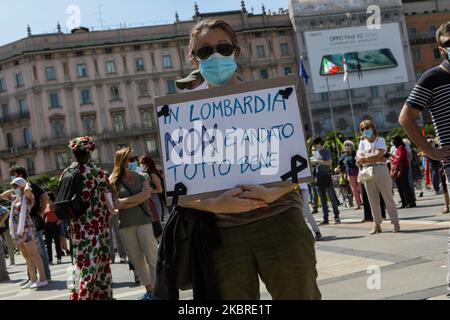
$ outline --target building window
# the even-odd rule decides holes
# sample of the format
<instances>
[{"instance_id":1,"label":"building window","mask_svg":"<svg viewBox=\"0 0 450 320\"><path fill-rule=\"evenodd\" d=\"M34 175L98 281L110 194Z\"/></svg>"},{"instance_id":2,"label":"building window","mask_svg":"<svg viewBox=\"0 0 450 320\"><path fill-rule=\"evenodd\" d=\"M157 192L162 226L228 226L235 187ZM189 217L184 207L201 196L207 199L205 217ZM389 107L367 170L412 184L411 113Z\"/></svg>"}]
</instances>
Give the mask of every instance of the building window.
<instances>
[{"instance_id":1,"label":"building window","mask_svg":"<svg viewBox=\"0 0 450 320\"><path fill-rule=\"evenodd\" d=\"M264 45L257 45L256 47L257 57L260 58L265 58L266 54L265 53L265 49Z\"/></svg>"},{"instance_id":2,"label":"building window","mask_svg":"<svg viewBox=\"0 0 450 320\"><path fill-rule=\"evenodd\" d=\"M91 102L91 97L90 90L88 89L83 89L85 90L81 90L81 104L83 105L92 103Z\"/></svg>"},{"instance_id":3,"label":"building window","mask_svg":"<svg viewBox=\"0 0 450 320\"><path fill-rule=\"evenodd\" d=\"M285 76L291 75L293 74L292 69L291 67L286 67L285 66L284 71Z\"/></svg>"},{"instance_id":4,"label":"building window","mask_svg":"<svg viewBox=\"0 0 450 320\"><path fill-rule=\"evenodd\" d=\"M146 128L152 128L153 126L152 115L151 111L147 111L149 110L142 112L142 117L143 127Z\"/></svg>"},{"instance_id":5,"label":"building window","mask_svg":"<svg viewBox=\"0 0 450 320\"><path fill-rule=\"evenodd\" d=\"M149 95L148 91L148 87L147 82L139 82L138 85L138 96L141 97L148 97Z\"/></svg>"},{"instance_id":6,"label":"building window","mask_svg":"<svg viewBox=\"0 0 450 320\"><path fill-rule=\"evenodd\" d=\"M110 91L111 101L121 100L120 99L120 91L118 86L112 86L110 87Z\"/></svg>"},{"instance_id":7,"label":"building window","mask_svg":"<svg viewBox=\"0 0 450 320\"><path fill-rule=\"evenodd\" d=\"M50 93L49 96L50 104L50 108L59 108L61 107L59 99L59 94L57 93Z\"/></svg>"},{"instance_id":8,"label":"building window","mask_svg":"<svg viewBox=\"0 0 450 320\"><path fill-rule=\"evenodd\" d=\"M66 168L69 164L68 156L67 153L63 152L65 153L59 153L55 156L57 156L57 168L58 170L62 170Z\"/></svg>"},{"instance_id":9,"label":"building window","mask_svg":"<svg viewBox=\"0 0 450 320\"><path fill-rule=\"evenodd\" d=\"M172 94L176 93L176 89L175 82L174 80L167 80L167 84L168 94Z\"/></svg>"},{"instance_id":10,"label":"building window","mask_svg":"<svg viewBox=\"0 0 450 320\"><path fill-rule=\"evenodd\" d=\"M421 49L419 48L412 48L412 53L414 61L416 61L417 62L421 60Z\"/></svg>"},{"instance_id":11,"label":"building window","mask_svg":"<svg viewBox=\"0 0 450 320\"><path fill-rule=\"evenodd\" d=\"M278 32L278 36L281 37L286 36L286 31L283 30Z\"/></svg>"},{"instance_id":12,"label":"building window","mask_svg":"<svg viewBox=\"0 0 450 320\"><path fill-rule=\"evenodd\" d=\"M434 35L436 34L437 30L437 29L436 25L430 25L429 28L430 33Z\"/></svg>"},{"instance_id":13,"label":"building window","mask_svg":"<svg viewBox=\"0 0 450 320\"><path fill-rule=\"evenodd\" d=\"M107 74L116 74L116 65L114 61L107 61L106 64L106 68Z\"/></svg>"},{"instance_id":14,"label":"building window","mask_svg":"<svg viewBox=\"0 0 450 320\"><path fill-rule=\"evenodd\" d=\"M261 38L262 36L261 32L254 32L254 38Z\"/></svg>"},{"instance_id":15,"label":"building window","mask_svg":"<svg viewBox=\"0 0 450 320\"><path fill-rule=\"evenodd\" d=\"M28 176L34 176L35 174L35 167L34 160L31 158L27 158L27 170Z\"/></svg>"},{"instance_id":16,"label":"building window","mask_svg":"<svg viewBox=\"0 0 450 320\"><path fill-rule=\"evenodd\" d=\"M77 67L77 74L79 78L87 77L87 69L85 64L78 64Z\"/></svg>"},{"instance_id":17,"label":"building window","mask_svg":"<svg viewBox=\"0 0 450 320\"><path fill-rule=\"evenodd\" d=\"M157 152L157 144L155 139L150 139L152 140L147 140L146 143L147 151L149 154L153 154Z\"/></svg>"},{"instance_id":18,"label":"building window","mask_svg":"<svg viewBox=\"0 0 450 320\"><path fill-rule=\"evenodd\" d=\"M171 56L169 55L164 55L163 58L163 64L164 68L171 68L173 67L172 62Z\"/></svg>"},{"instance_id":19,"label":"building window","mask_svg":"<svg viewBox=\"0 0 450 320\"><path fill-rule=\"evenodd\" d=\"M24 128L23 133L23 135L24 145L28 145L30 144L32 139L31 138L31 134L29 128Z\"/></svg>"},{"instance_id":20,"label":"building window","mask_svg":"<svg viewBox=\"0 0 450 320\"><path fill-rule=\"evenodd\" d=\"M63 137L64 135L64 125L63 120L56 120L51 123L52 130L52 134L54 138Z\"/></svg>"},{"instance_id":21,"label":"building window","mask_svg":"<svg viewBox=\"0 0 450 320\"><path fill-rule=\"evenodd\" d=\"M280 46L281 56L289 56L289 48L288 43L281 43Z\"/></svg>"},{"instance_id":22,"label":"building window","mask_svg":"<svg viewBox=\"0 0 450 320\"><path fill-rule=\"evenodd\" d=\"M105 48L105 53L108 54L112 54L113 51L111 47L107 47L109 48Z\"/></svg>"},{"instance_id":23,"label":"building window","mask_svg":"<svg viewBox=\"0 0 450 320\"><path fill-rule=\"evenodd\" d=\"M28 112L28 105L26 100L24 99L22 99L18 101L19 107L19 111L23 116L23 114L27 114Z\"/></svg>"},{"instance_id":24,"label":"building window","mask_svg":"<svg viewBox=\"0 0 450 320\"><path fill-rule=\"evenodd\" d=\"M136 71L143 71L145 70L144 59L142 58L136 58L135 61Z\"/></svg>"},{"instance_id":25,"label":"building window","mask_svg":"<svg viewBox=\"0 0 450 320\"><path fill-rule=\"evenodd\" d=\"M438 47L435 47L434 49L433 47L433 51L434 59L441 59L441 54Z\"/></svg>"},{"instance_id":26,"label":"building window","mask_svg":"<svg viewBox=\"0 0 450 320\"><path fill-rule=\"evenodd\" d=\"M331 118L326 118L324 122L324 127L327 132L333 130L333 124Z\"/></svg>"},{"instance_id":27,"label":"building window","mask_svg":"<svg viewBox=\"0 0 450 320\"><path fill-rule=\"evenodd\" d=\"M56 80L56 72L54 67L47 67L46 69L46 73L47 81L51 81Z\"/></svg>"},{"instance_id":28,"label":"building window","mask_svg":"<svg viewBox=\"0 0 450 320\"><path fill-rule=\"evenodd\" d=\"M76 55L77 57L81 57L84 56L84 53L81 49L80 51L76 51Z\"/></svg>"},{"instance_id":29,"label":"building window","mask_svg":"<svg viewBox=\"0 0 450 320\"><path fill-rule=\"evenodd\" d=\"M22 74L23 73L17 73L16 76L16 85L17 87L21 87L24 86L24 80Z\"/></svg>"},{"instance_id":30,"label":"building window","mask_svg":"<svg viewBox=\"0 0 450 320\"><path fill-rule=\"evenodd\" d=\"M2 92L6 92L7 90L6 81L4 79L0 79L0 93Z\"/></svg>"},{"instance_id":31,"label":"building window","mask_svg":"<svg viewBox=\"0 0 450 320\"><path fill-rule=\"evenodd\" d=\"M380 128L384 127L384 117L383 112L379 111L377 111L373 113L373 117L376 127Z\"/></svg>"},{"instance_id":32,"label":"building window","mask_svg":"<svg viewBox=\"0 0 450 320\"><path fill-rule=\"evenodd\" d=\"M96 133L96 120L95 116L91 115L92 116L86 116L82 117L82 120L84 132L85 135L95 135Z\"/></svg>"},{"instance_id":33,"label":"building window","mask_svg":"<svg viewBox=\"0 0 450 320\"><path fill-rule=\"evenodd\" d=\"M322 93L321 94L321 101L328 101L328 94L324 92Z\"/></svg>"},{"instance_id":34,"label":"building window","mask_svg":"<svg viewBox=\"0 0 450 320\"><path fill-rule=\"evenodd\" d=\"M374 87L370 87L371 95L371 96L377 98L375 97L379 97L379 87L377 86L372 86Z\"/></svg>"},{"instance_id":35,"label":"building window","mask_svg":"<svg viewBox=\"0 0 450 320\"><path fill-rule=\"evenodd\" d=\"M409 36L414 37L415 37L417 33L417 29L415 27L411 27L410 29L409 27Z\"/></svg>"},{"instance_id":36,"label":"building window","mask_svg":"<svg viewBox=\"0 0 450 320\"><path fill-rule=\"evenodd\" d=\"M14 147L13 137L11 132L7 132L9 133L6 133L6 140L7 148L9 149Z\"/></svg>"},{"instance_id":37,"label":"building window","mask_svg":"<svg viewBox=\"0 0 450 320\"><path fill-rule=\"evenodd\" d=\"M141 49L141 45L134 45L133 48L134 51L140 51Z\"/></svg>"},{"instance_id":38,"label":"building window","mask_svg":"<svg viewBox=\"0 0 450 320\"><path fill-rule=\"evenodd\" d=\"M115 131L118 132L123 132L125 129L124 115L122 114L116 114L114 115L113 116L113 126Z\"/></svg>"},{"instance_id":39,"label":"building window","mask_svg":"<svg viewBox=\"0 0 450 320\"><path fill-rule=\"evenodd\" d=\"M7 117L8 117L9 113L8 109L8 105L7 104L3 104L1 107L0 112L0 117L3 119Z\"/></svg>"},{"instance_id":40,"label":"building window","mask_svg":"<svg viewBox=\"0 0 450 320\"><path fill-rule=\"evenodd\" d=\"M260 70L260 78L263 79L267 79L269 78L268 71L267 69L264 69Z\"/></svg>"}]
</instances>

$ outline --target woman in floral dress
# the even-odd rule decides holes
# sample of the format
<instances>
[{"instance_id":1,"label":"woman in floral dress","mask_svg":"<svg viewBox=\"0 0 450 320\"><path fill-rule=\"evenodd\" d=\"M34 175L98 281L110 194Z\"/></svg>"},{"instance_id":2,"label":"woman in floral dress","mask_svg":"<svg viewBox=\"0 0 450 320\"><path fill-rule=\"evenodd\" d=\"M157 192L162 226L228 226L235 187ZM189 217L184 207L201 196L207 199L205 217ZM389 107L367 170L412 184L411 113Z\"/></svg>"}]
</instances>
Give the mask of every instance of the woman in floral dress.
<instances>
[{"instance_id":1,"label":"woman in floral dress","mask_svg":"<svg viewBox=\"0 0 450 320\"><path fill-rule=\"evenodd\" d=\"M70 300L105 300L112 299L112 278L110 266L110 250L109 220L110 212L107 205L105 193L111 192L111 187L107 176L103 170L90 160L92 151L96 148L92 137L80 137L71 141L69 146L73 152L77 162L72 164L72 168L78 166L82 176L83 183L82 196L90 205L86 213L77 220L72 220L70 224L70 235L73 246L73 256L74 266Z\"/></svg>"}]
</instances>

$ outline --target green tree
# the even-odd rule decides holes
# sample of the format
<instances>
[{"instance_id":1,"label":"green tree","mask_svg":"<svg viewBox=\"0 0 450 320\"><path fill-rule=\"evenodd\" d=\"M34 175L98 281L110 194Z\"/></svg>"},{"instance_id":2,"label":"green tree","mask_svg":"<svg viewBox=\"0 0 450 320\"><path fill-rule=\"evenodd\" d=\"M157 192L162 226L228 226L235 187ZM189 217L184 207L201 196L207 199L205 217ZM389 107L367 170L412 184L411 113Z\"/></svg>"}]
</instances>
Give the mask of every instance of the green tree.
<instances>
[{"instance_id":1,"label":"green tree","mask_svg":"<svg viewBox=\"0 0 450 320\"><path fill-rule=\"evenodd\" d=\"M32 182L34 182L38 184L45 190L49 192L55 192L58 186L59 182L59 177L52 177L46 174L42 174L44 175L41 175L36 178L34 178Z\"/></svg>"}]
</instances>

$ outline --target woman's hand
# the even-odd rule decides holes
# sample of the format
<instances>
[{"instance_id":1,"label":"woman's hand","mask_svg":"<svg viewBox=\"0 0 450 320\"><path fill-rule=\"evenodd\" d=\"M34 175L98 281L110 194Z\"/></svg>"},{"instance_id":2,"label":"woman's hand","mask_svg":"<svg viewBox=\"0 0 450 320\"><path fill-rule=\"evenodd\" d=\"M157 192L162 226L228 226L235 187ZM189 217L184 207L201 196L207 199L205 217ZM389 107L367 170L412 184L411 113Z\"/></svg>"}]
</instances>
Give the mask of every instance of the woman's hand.
<instances>
[{"instance_id":1,"label":"woman's hand","mask_svg":"<svg viewBox=\"0 0 450 320\"><path fill-rule=\"evenodd\" d=\"M244 199L240 197L245 191L241 188L237 188L228 191L216 198L204 200L208 204L208 208L210 212L221 214L237 214L252 211L260 208L264 208L268 206L266 202L259 200L248 199Z\"/></svg>"},{"instance_id":2,"label":"woman's hand","mask_svg":"<svg viewBox=\"0 0 450 320\"><path fill-rule=\"evenodd\" d=\"M245 191L239 196L240 198L249 199L259 200L263 201L268 204L272 203L294 188L287 187L289 188L283 187L276 187L268 188L264 186L260 185L240 185L237 186Z\"/></svg>"}]
</instances>

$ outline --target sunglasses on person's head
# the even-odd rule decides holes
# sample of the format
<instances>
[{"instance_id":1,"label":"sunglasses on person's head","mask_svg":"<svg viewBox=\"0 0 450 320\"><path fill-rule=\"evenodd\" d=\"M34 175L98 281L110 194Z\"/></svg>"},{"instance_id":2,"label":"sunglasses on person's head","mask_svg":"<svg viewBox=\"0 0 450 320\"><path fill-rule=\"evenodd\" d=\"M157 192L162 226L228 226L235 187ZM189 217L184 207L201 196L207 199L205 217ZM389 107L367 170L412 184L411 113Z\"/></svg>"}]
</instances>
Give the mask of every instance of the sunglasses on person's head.
<instances>
[{"instance_id":1,"label":"sunglasses on person's head","mask_svg":"<svg viewBox=\"0 0 450 320\"><path fill-rule=\"evenodd\" d=\"M135 157L129 158L128 159L129 162L137 162L138 161L138 157L136 155Z\"/></svg>"},{"instance_id":2,"label":"sunglasses on person's head","mask_svg":"<svg viewBox=\"0 0 450 320\"><path fill-rule=\"evenodd\" d=\"M211 45L205 46L193 52L193 55L198 58L202 60L204 60L208 58L216 52L222 55L227 57L232 55L236 47L232 45L227 43L223 43L213 46Z\"/></svg>"}]
</instances>

